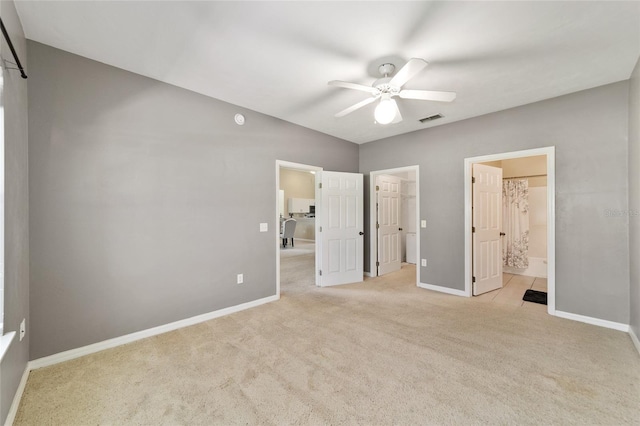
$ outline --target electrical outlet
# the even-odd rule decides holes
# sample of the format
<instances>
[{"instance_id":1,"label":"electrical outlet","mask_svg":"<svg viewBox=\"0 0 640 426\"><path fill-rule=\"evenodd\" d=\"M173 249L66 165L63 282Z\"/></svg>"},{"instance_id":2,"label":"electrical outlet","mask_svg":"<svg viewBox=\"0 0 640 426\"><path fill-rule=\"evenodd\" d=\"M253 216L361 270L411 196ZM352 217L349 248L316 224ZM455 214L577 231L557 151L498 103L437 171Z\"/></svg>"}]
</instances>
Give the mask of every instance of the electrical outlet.
<instances>
[{"instance_id":1,"label":"electrical outlet","mask_svg":"<svg viewBox=\"0 0 640 426\"><path fill-rule=\"evenodd\" d=\"M237 284L242 284L243 282L243 274L237 274Z\"/></svg>"},{"instance_id":2,"label":"electrical outlet","mask_svg":"<svg viewBox=\"0 0 640 426\"><path fill-rule=\"evenodd\" d=\"M426 220L421 220L421 228L426 228Z\"/></svg>"},{"instance_id":3,"label":"electrical outlet","mask_svg":"<svg viewBox=\"0 0 640 426\"><path fill-rule=\"evenodd\" d=\"M427 259L421 259L421 265L422 267L426 267L427 265Z\"/></svg>"},{"instance_id":4,"label":"electrical outlet","mask_svg":"<svg viewBox=\"0 0 640 426\"><path fill-rule=\"evenodd\" d=\"M22 322L20 323L20 327L19 340L22 341L25 336L26 332L26 319L23 318Z\"/></svg>"},{"instance_id":5,"label":"electrical outlet","mask_svg":"<svg viewBox=\"0 0 640 426\"><path fill-rule=\"evenodd\" d=\"M260 232L268 232L268 223L260 223Z\"/></svg>"}]
</instances>

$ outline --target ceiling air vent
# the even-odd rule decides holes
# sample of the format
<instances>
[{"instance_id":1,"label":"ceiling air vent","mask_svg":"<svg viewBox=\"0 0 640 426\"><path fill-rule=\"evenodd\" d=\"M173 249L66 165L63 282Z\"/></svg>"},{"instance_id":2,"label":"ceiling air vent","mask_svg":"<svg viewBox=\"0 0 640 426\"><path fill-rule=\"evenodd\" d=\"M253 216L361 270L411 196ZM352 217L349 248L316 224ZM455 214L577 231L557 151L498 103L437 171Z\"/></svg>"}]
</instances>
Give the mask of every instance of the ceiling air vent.
<instances>
[{"instance_id":1,"label":"ceiling air vent","mask_svg":"<svg viewBox=\"0 0 640 426\"><path fill-rule=\"evenodd\" d=\"M418 120L423 123L428 122L442 118L443 118L443 115L439 114L435 114L421 119Z\"/></svg>"}]
</instances>

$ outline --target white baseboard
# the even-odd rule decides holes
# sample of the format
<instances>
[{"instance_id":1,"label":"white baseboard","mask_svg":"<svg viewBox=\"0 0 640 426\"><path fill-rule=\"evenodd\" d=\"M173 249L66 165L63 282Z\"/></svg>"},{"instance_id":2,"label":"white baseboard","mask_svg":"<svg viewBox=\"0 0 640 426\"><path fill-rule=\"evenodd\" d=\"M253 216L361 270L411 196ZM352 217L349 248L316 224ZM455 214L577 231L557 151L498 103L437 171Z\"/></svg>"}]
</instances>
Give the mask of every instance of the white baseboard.
<instances>
[{"instance_id":1,"label":"white baseboard","mask_svg":"<svg viewBox=\"0 0 640 426\"><path fill-rule=\"evenodd\" d=\"M20 402L25 389L29 374L31 369L29 363L25 367L21 380L15 394L6 419L5 422L5 426L9 426L13 425L15 418L17 414Z\"/></svg>"},{"instance_id":2,"label":"white baseboard","mask_svg":"<svg viewBox=\"0 0 640 426\"><path fill-rule=\"evenodd\" d=\"M29 366L31 370L49 366L83 356L129 343L142 339L193 325L227 315L251 308L267 303L278 300L278 295L272 296L226 308L159 326L96 343L37 359L30 362Z\"/></svg>"},{"instance_id":3,"label":"white baseboard","mask_svg":"<svg viewBox=\"0 0 640 426\"><path fill-rule=\"evenodd\" d=\"M364 276L369 277L373 277L372 273L370 272L364 271L363 274Z\"/></svg>"},{"instance_id":4,"label":"white baseboard","mask_svg":"<svg viewBox=\"0 0 640 426\"><path fill-rule=\"evenodd\" d=\"M571 313L555 310L555 316L594 325L612 329L625 332L629 332L630 328L628 324L619 323L601 319Z\"/></svg>"},{"instance_id":5,"label":"white baseboard","mask_svg":"<svg viewBox=\"0 0 640 426\"><path fill-rule=\"evenodd\" d=\"M632 327L629 327L629 334L633 343L635 347L639 353L640 355L640 341L634 331Z\"/></svg>"},{"instance_id":6,"label":"white baseboard","mask_svg":"<svg viewBox=\"0 0 640 426\"><path fill-rule=\"evenodd\" d=\"M453 289L441 286L423 283L418 283L418 287L425 289L431 290L448 294L465 297L468 297L465 291L461 290Z\"/></svg>"}]
</instances>

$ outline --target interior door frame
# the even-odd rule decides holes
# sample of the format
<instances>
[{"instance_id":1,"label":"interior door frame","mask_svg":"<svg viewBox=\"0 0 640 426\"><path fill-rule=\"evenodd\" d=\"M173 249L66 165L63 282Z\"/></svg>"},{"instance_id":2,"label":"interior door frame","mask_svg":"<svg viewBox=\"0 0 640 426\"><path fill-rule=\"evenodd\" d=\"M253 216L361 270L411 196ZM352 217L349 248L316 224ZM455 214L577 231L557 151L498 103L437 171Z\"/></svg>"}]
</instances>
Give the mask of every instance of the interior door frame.
<instances>
[{"instance_id":1,"label":"interior door frame","mask_svg":"<svg viewBox=\"0 0 640 426\"><path fill-rule=\"evenodd\" d=\"M420 177L418 165L413 165L390 169L371 171L369 174L369 203L370 221L369 233L370 237L369 242L369 253L370 261L369 272L364 274L371 277L377 277L376 259L378 250L376 237L377 233L376 224L377 219L376 198L375 183L378 176L383 175L391 175L411 171L415 171L416 175L416 245L416 279L416 286L419 286L420 280L420 234L421 230L420 225Z\"/></svg>"},{"instance_id":2,"label":"interior door frame","mask_svg":"<svg viewBox=\"0 0 640 426\"><path fill-rule=\"evenodd\" d=\"M555 146L541 148L464 158L464 191L465 201L464 214L465 246L465 293L466 297L472 297L472 277L473 273L472 252L472 183L471 174L472 164L533 156L546 155L547 165L547 239L547 310L549 315L555 315L556 288L555 273L556 256L555 251Z\"/></svg>"},{"instance_id":3,"label":"interior door frame","mask_svg":"<svg viewBox=\"0 0 640 426\"><path fill-rule=\"evenodd\" d=\"M275 165L275 173L276 177L275 182L275 198L275 219L274 223L275 241L276 279L276 295L279 300L280 297L281 286L280 281L280 227L279 204L280 176L280 168L286 168L312 172L323 171L322 167L308 165L281 160L276 160ZM318 270L317 264L318 262L318 240L316 237L315 242L315 251L316 253L314 271ZM314 272L316 282L316 286L318 284L317 280L318 278L317 273Z\"/></svg>"}]
</instances>

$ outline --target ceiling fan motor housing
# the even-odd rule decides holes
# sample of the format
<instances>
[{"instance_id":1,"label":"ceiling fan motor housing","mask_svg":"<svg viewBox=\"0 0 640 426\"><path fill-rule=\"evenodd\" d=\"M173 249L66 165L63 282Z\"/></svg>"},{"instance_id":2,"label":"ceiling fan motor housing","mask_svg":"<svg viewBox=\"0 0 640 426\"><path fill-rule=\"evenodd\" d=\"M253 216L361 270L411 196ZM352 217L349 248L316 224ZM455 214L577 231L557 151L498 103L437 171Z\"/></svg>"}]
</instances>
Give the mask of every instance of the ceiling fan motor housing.
<instances>
[{"instance_id":1,"label":"ceiling fan motor housing","mask_svg":"<svg viewBox=\"0 0 640 426\"><path fill-rule=\"evenodd\" d=\"M380 91L380 93L388 93L392 96L397 96L401 88L399 87L388 85L392 78L390 76L395 70L395 65L390 63L386 63L379 66L378 70L383 77L375 81L372 85L374 87Z\"/></svg>"},{"instance_id":2,"label":"ceiling fan motor housing","mask_svg":"<svg viewBox=\"0 0 640 426\"><path fill-rule=\"evenodd\" d=\"M384 77L375 81L372 85L374 87L380 91L380 93L389 93L393 96L399 95L400 87L390 85L391 77Z\"/></svg>"}]
</instances>

